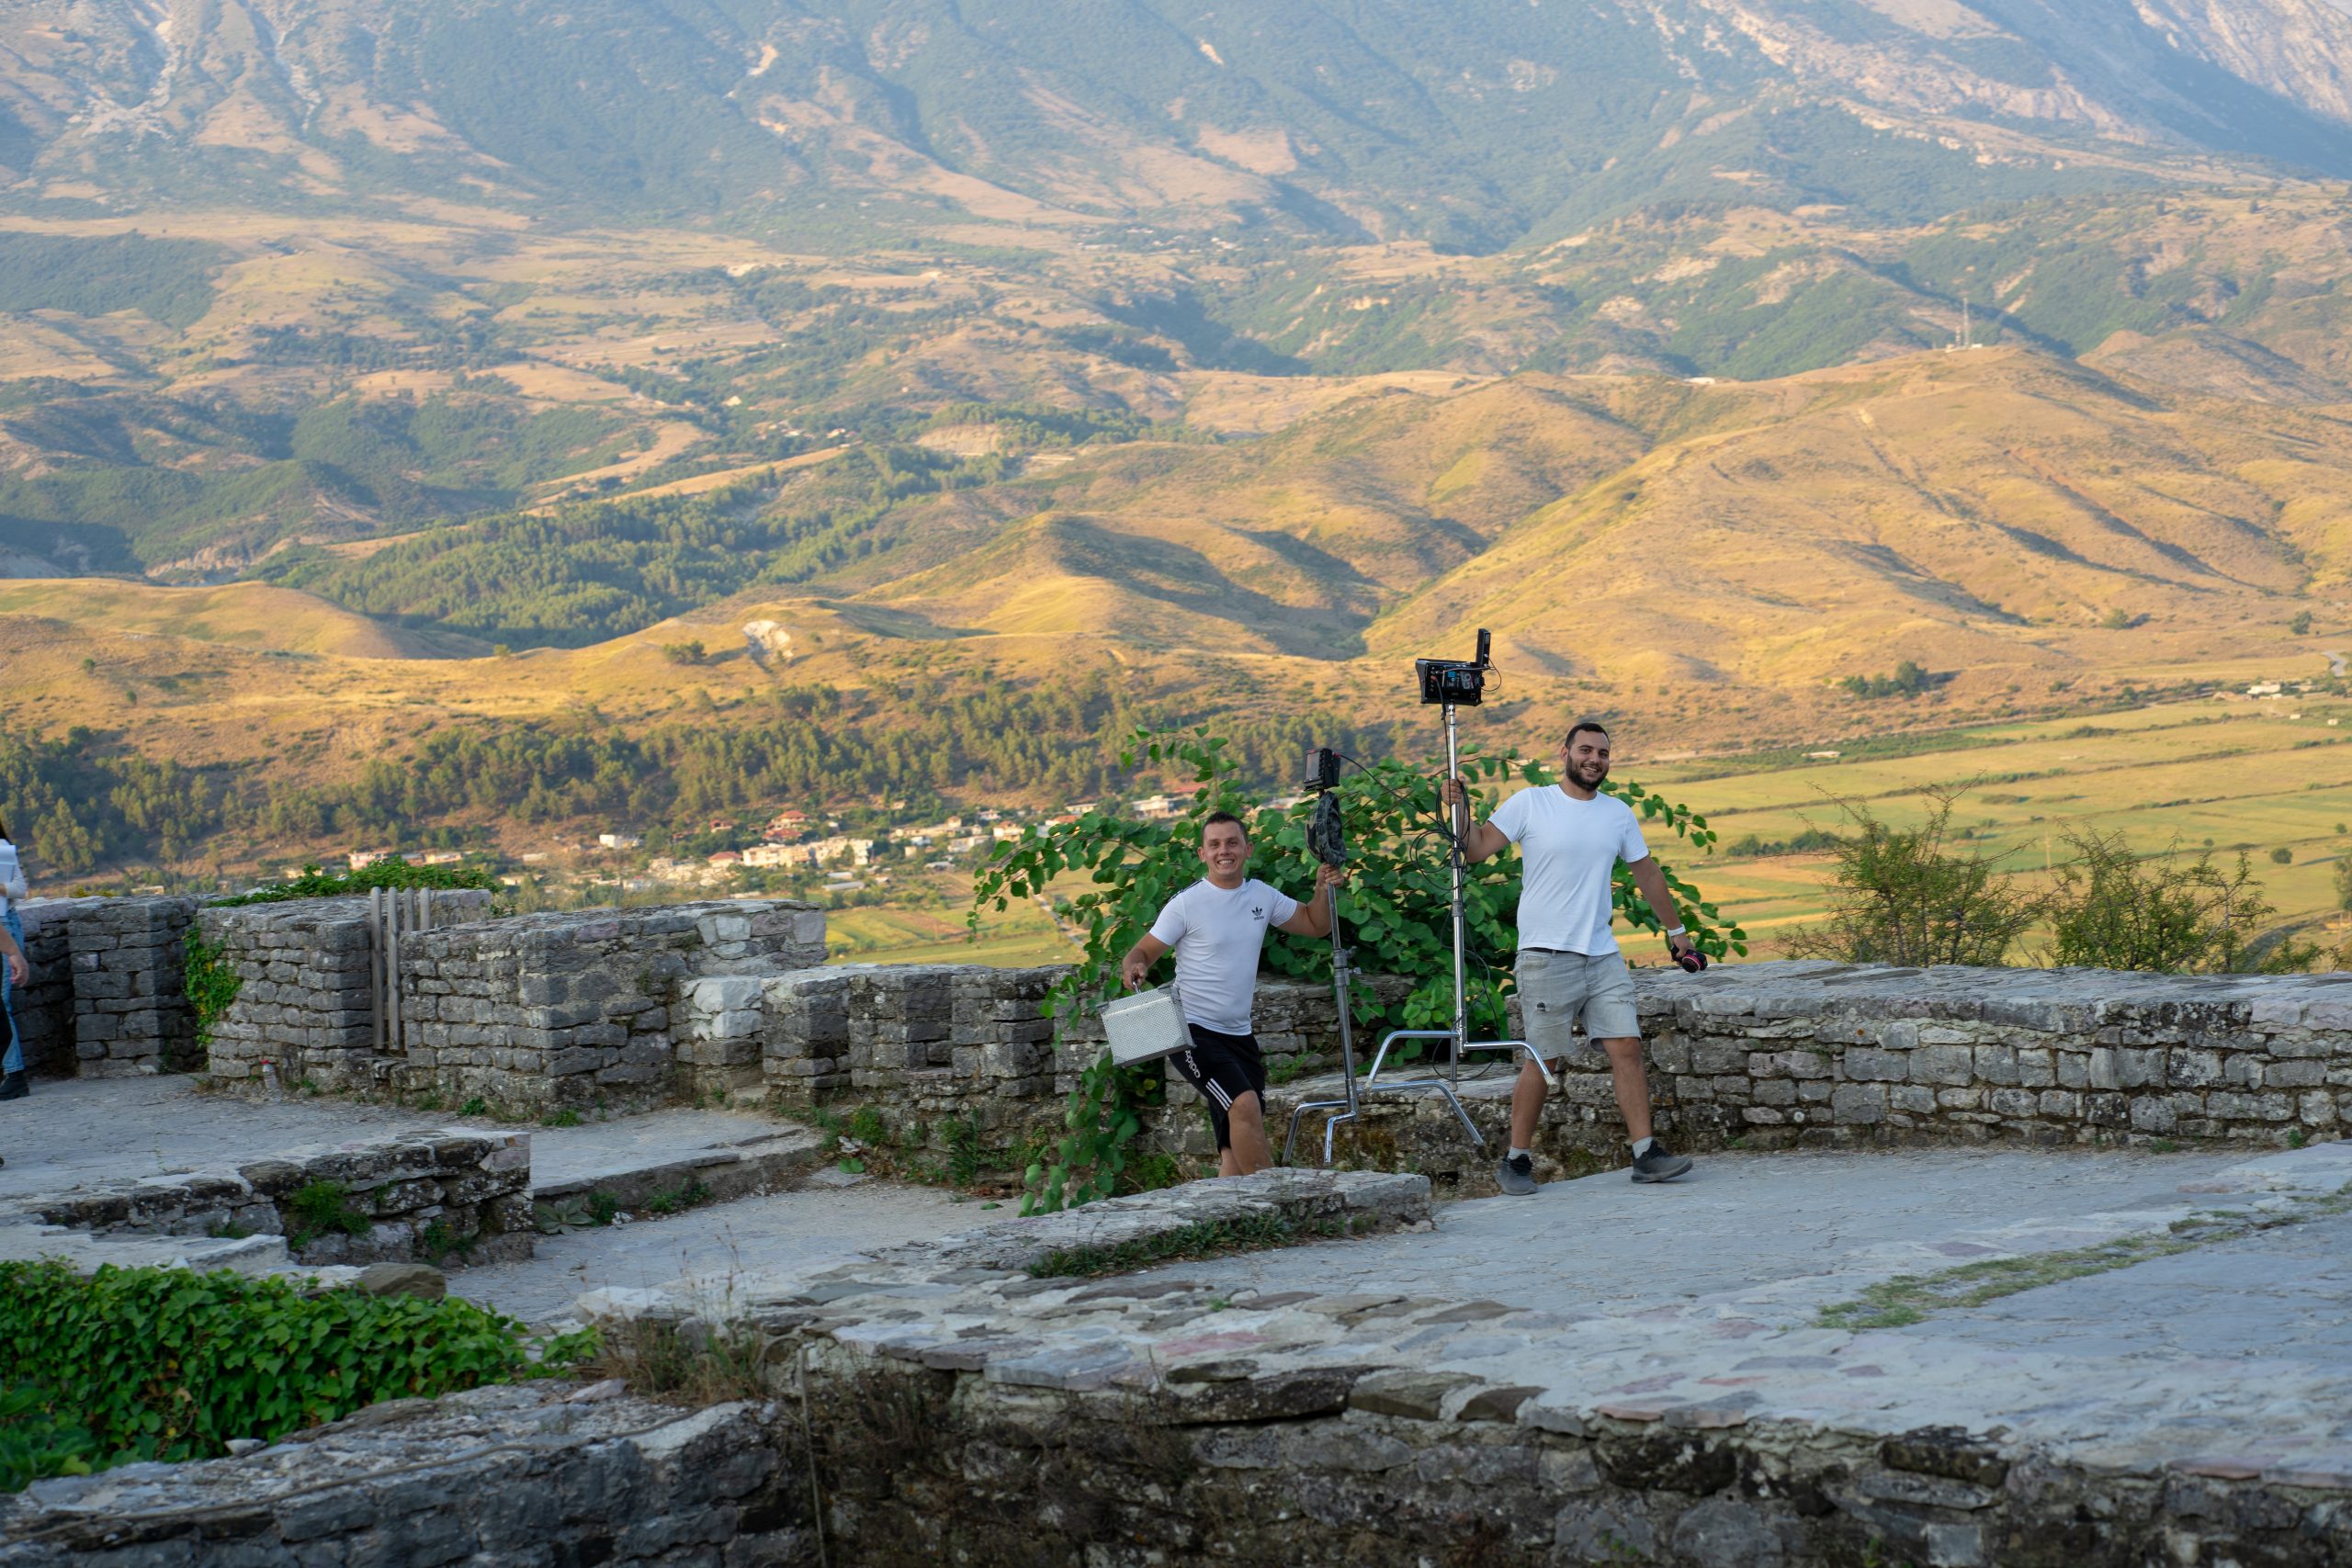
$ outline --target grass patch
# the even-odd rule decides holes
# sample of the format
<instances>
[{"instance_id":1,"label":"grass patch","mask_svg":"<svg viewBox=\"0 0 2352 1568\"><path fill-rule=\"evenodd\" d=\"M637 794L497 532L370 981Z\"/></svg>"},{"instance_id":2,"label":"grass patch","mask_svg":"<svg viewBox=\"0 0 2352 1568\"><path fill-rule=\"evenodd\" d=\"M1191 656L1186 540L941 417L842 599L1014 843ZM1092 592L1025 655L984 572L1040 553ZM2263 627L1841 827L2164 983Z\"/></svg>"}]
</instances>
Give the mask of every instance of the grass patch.
<instances>
[{"instance_id":1,"label":"grass patch","mask_svg":"<svg viewBox=\"0 0 2352 1568\"><path fill-rule=\"evenodd\" d=\"M1026 1273L1035 1279L1086 1278L1122 1273L1166 1261L1213 1258L1358 1234L1372 1224L1371 1216L1358 1215L1345 1222L1329 1216L1296 1220L1277 1213L1204 1222L1109 1246L1055 1249L1028 1266Z\"/></svg>"},{"instance_id":2,"label":"grass patch","mask_svg":"<svg viewBox=\"0 0 2352 1568\"><path fill-rule=\"evenodd\" d=\"M340 1182L322 1180L311 1183L294 1192L287 1201L287 1216L291 1224L288 1236L288 1248L298 1253L313 1241L330 1234L363 1235L372 1227L369 1217L351 1204L349 1190Z\"/></svg>"},{"instance_id":3,"label":"grass patch","mask_svg":"<svg viewBox=\"0 0 2352 1568\"><path fill-rule=\"evenodd\" d=\"M678 1213L711 1201L715 1196L714 1190L696 1178L690 1179L679 1188L657 1191L649 1196L644 1206L648 1213L664 1215Z\"/></svg>"},{"instance_id":4,"label":"grass patch","mask_svg":"<svg viewBox=\"0 0 2352 1568\"><path fill-rule=\"evenodd\" d=\"M1905 1326L1924 1321L1935 1312L1976 1306L2047 1285L2135 1266L2143 1262L2352 1210L2352 1189L2324 1197L2296 1199L2290 1210L2247 1214L2202 1214L2175 1222L2166 1234L2123 1237L2085 1247L1983 1260L1925 1275L1898 1276L1866 1288L1857 1299L1822 1308L1815 1319L1818 1326L1853 1330Z\"/></svg>"}]
</instances>

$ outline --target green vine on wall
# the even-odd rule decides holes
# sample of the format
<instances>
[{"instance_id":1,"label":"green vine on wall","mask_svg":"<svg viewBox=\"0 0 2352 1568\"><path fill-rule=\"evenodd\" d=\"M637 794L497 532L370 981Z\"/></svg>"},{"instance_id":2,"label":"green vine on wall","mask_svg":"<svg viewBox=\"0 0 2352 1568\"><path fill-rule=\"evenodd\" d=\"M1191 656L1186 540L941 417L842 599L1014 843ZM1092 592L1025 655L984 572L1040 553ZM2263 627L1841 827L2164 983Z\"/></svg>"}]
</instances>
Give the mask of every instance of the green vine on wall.
<instances>
[{"instance_id":1,"label":"green vine on wall","mask_svg":"<svg viewBox=\"0 0 2352 1568\"><path fill-rule=\"evenodd\" d=\"M1082 873L1091 886L1067 901L1062 912L1086 935L1082 958L1046 998L1058 1031L1114 993L1119 959L1146 931L1166 901L1202 875L1196 852L1204 818L1224 809L1252 824L1251 874L1283 889L1304 892L1315 879L1306 835L1315 807L1311 799L1280 811L1261 809L1242 789L1226 740L1202 729L1173 735L1137 729L1120 751L1120 765L1130 772L1147 762L1189 768L1195 784L1190 807L1175 819L1146 822L1100 812L997 846L977 882L967 924L976 933L984 909L1050 894L1057 878ZM1412 767L1393 759L1353 769L1339 787L1351 858L1339 911L1360 969L1418 977L1392 1021L1400 1028L1448 1027L1453 1015L1449 874L1436 793L1441 762ZM1157 1073L1115 1067L1104 1051L1085 1069L1070 1097L1059 1143L1026 1172L1025 1214L1074 1206L1113 1194L1129 1166L1128 1148L1161 1087ZM1473 959L1466 984L1473 1030L1490 1036L1502 1032L1515 948L1521 862L1509 854L1470 868L1464 883L1465 926ZM1713 958L1746 953L1746 932L1661 860L1660 864L1694 941ZM1611 780L1605 787L1638 812L1647 829L1664 828L1693 850L1711 853L1717 837L1702 817L1634 783ZM1552 783L1542 764L1470 750L1461 759L1478 818L1487 815L1507 783ZM1329 944L1276 934L1264 950L1265 970L1308 982L1329 980ZM1657 923L1622 867L1613 890L1618 914L1635 929L1656 933ZM1382 1023L1382 1004L1367 987L1351 993L1358 1023Z\"/></svg>"},{"instance_id":2,"label":"green vine on wall","mask_svg":"<svg viewBox=\"0 0 2352 1568\"><path fill-rule=\"evenodd\" d=\"M244 981L227 962L223 944L208 942L192 930L184 942L183 979L186 994L194 1012L196 1043L199 1051L209 1054L215 1028L240 994Z\"/></svg>"}]
</instances>

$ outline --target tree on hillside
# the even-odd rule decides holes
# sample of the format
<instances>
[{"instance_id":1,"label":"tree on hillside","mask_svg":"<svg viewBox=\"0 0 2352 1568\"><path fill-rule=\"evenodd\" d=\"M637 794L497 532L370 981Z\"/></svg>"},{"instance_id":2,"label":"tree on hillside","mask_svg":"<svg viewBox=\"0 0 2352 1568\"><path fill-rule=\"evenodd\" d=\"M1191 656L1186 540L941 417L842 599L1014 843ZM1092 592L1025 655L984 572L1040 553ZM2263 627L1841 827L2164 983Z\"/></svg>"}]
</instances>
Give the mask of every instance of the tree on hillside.
<instances>
[{"instance_id":1,"label":"tree on hillside","mask_svg":"<svg viewBox=\"0 0 2352 1568\"><path fill-rule=\"evenodd\" d=\"M2263 897L2247 855L2241 851L2233 871L2215 864L2211 849L2184 863L2176 845L2161 855L2142 860L2119 833L2075 830L2065 835L2075 858L2055 869L2050 905L2053 941L2051 956L2054 964L2174 973L2286 973L2308 970L2319 949L2264 925L2276 909Z\"/></svg>"},{"instance_id":2,"label":"tree on hillside","mask_svg":"<svg viewBox=\"0 0 2352 1568\"><path fill-rule=\"evenodd\" d=\"M1857 830L1836 844L1832 906L1826 921L1799 931L1788 944L1792 955L1858 963L1996 965L2005 964L2012 948L2041 916L2041 899L2007 879L1996 861L1973 851L1956 852L1947 847L1951 813L1970 785L1923 790L1932 804L1921 826L1902 829L1882 821L1862 802L1840 801L1840 808Z\"/></svg>"}]
</instances>

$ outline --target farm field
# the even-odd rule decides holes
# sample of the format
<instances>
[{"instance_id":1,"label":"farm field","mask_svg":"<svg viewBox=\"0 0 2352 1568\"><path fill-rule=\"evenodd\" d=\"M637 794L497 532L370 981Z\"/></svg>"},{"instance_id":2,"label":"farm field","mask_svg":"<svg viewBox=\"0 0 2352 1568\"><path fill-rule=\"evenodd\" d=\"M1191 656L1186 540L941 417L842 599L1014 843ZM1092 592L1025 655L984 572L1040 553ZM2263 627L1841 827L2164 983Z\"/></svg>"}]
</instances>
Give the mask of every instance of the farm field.
<instances>
[{"instance_id":1,"label":"farm field","mask_svg":"<svg viewBox=\"0 0 2352 1568\"><path fill-rule=\"evenodd\" d=\"M1619 771L1697 808L1721 834L1724 851L1750 839L1785 844L1809 829L1845 830L1840 802L1855 802L1894 826L1916 825L1929 805L1921 789L1973 784L1953 814L1955 834L2018 875L2039 880L2065 857L2069 832L2120 832L2143 854L2212 850L2225 861L2245 848L2280 922L2332 951L2352 930L2334 898L2334 870L2352 846L2352 702L2220 699L2165 705L2093 717L1968 728L1932 737L1906 737L1905 754L1743 763L1737 759L1623 765ZM1662 840L1656 847L1750 932L1751 960L1779 956L1791 933L1824 913L1831 859L1824 852L1676 857ZM982 941L968 946L955 911L849 910L833 917L834 940L856 944L852 961L1031 964L1065 959L1035 908L1023 905L984 922ZM1657 957L1636 941L1627 950L1636 964ZM2030 960L2039 942L2030 939L2018 960Z\"/></svg>"}]
</instances>

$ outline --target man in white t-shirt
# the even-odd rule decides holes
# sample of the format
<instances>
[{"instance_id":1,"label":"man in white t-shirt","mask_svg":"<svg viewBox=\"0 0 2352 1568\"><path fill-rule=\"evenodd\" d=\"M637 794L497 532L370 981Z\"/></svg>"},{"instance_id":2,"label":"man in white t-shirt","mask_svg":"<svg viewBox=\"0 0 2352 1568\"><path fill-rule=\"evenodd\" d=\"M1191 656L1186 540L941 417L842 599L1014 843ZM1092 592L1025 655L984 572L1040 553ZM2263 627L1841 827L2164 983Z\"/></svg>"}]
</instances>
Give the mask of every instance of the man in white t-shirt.
<instances>
[{"instance_id":1,"label":"man in white t-shirt","mask_svg":"<svg viewBox=\"0 0 2352 1568\"><path fill-rule=\"evenodd\" d=\"M1147 934L1123 958L1120 976L1130 989L1142 987L1153 964L1172 949L1176 954L1174 988L1194 1045L1172 1058L1177 1069L1204 1098L1218 1146L1221 1176L1247 1175L1273 1164L1262 1117L1266 1071L1253 1029L1252 1010L1261 953L1268 927L1316 939L1330 932L1330 886L1345 874L1334 866L1321 866L1313 900L1305 906L1246 874L1250 842L1242 822L1221 811L1204 819L1200 853L1206 876L1170 899Z\"/></svg>"},{"instance_id":2,"label":"man in white t-shirt","mask_svg":"<svg viewBox=\"0 0 2352 1568\"><path fill-rule=\"evenodd\" d=\"M1599 790L1610 769L1610 737L1599 722L1579 720L1563 744L1559 784L1523 790L1504 801L1487 823L1472 827L1460 781L1449 781L1442 790L1467 861L1476 863L1518 843L1524 858L1516 975L1527 1041L1545 1060L1558 1062L1569 1053L1576 1023L1606 1052L1631 1143L1634 1182L1667 1181L1690 1170L1690 1159L1671 1154L1653 1134L1634 989L1611 930L1614 866L1622 860L1661 926L1677 958L1695 951L1631 807ZM1523 1064L1513 1092L1510 1147L1497 1174L1502 1192L1521 1196L1536 1191L1530 1150L1547 1089L1534 1063Z\"/></svg>"}]
</instances>

